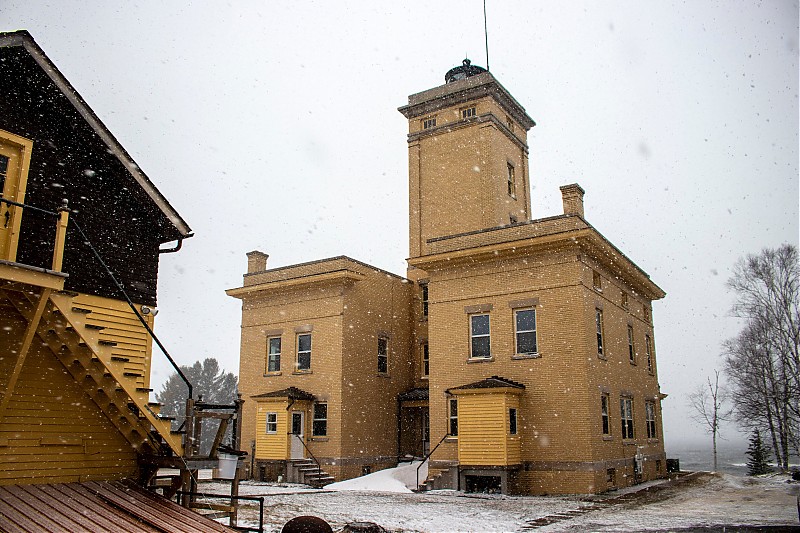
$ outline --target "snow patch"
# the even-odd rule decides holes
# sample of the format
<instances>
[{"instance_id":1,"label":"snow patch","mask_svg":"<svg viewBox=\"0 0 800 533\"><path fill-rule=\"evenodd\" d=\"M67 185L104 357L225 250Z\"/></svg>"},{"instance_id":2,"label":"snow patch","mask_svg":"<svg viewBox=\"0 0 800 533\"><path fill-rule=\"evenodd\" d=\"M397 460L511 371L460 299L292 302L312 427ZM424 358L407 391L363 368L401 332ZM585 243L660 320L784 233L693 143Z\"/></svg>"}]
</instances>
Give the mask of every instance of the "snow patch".
<instances>
[{"instance_id":1,"label":"snow patch","mask_svg":"<svg viewBox=\"0 0 800 533\"><path fill-rule=\"evenodd\" d=\"M411 493L417 486L417 470L419 466L419 483L422 484L427 479L428 471L428 463L426 462L420 467L421 461L407 463L400 463L397 467L386 469L356 478L330 484L325 486L325 490L340 491L359 491L378 492Z\"/></svg>"}]
</instances>

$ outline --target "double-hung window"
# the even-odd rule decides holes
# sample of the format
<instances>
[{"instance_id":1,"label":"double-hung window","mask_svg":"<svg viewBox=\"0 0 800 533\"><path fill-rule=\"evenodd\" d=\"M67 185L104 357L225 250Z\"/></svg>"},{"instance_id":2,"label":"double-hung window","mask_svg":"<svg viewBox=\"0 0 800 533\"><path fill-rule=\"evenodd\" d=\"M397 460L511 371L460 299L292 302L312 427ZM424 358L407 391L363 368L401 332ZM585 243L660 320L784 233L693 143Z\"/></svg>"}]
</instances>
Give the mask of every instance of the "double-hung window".
<instances>
[{"instance_id":1,"label":"double-hung window","mask_svg":"<svg viewBox=\"0 0 800 533\"><path fill-rule=\"evenodd\" d=\"M281 337L278 336L274 337L269 337L267 342L268 346L267 368L267 372L276 372L280 371L281 345Z\"/></svg>"},{"instance_id":2,"label":"double-hung window","mask_svg":"<svg viewBox=\"0 0 800 533\"><path fill-rule=\"evenodd\" d=\"M598 355L602 356L604 355L603 334L603 314L602 310L598 308L596 311L596 327L597 349Z\"/></svg>"},{"instance_id":3,"label":"double-hung window","mask_svg":"<svg viewBox=\"0 0 800 533\"><path fill-rule=\"evenodd\" d=\"M377 371L384 374L388 372L388 339L384 337L378 337L377 354Z\"/></svg>"},{"instance_id":4,"label":"double-hung window","mask_svg":"<svg viewBox=\"0 0 800 533\"><path fill-rule=\"evenodd\" d=\"M652 352L651 339L649 335L645 335L645 344L647 368L649 372L653 372L653 365Z\"/></svg>"},{"instance_id":5,"label":"double-hung window","mask_svg":"<svg viewBox=\"0 0 800 533\"><path fill-rule=\"evenodd\" d=\"M277 434L277 413L271 412L266 414L266 434Z\"/></svg>"},{"instance_id":6,"label":"double-hung window","mask_svg":"<svg viewBox=\"0 0 800 533\"><path fill-rule=\"evenodd\" d=\"M429 306L429 291L427 283L421 285L421 295L422 315L424 318L428 318Z\"/></svg>"},{"instance_id":7,"label":"double-hung window","mask_svg":"<svg viewBox=\"0 0 800 533\"><path fill-rule=\"evenodd\" d=\"M314 406L312 422L312 436L327 436L327 403L315 403Z\"/></svg>"},{"instance_id":8,"label":"double-hung window","mask_svg":"<svg viewBox=\"0 0 800 533\"><path fill-rule=\"evenodd\" d=\"M491 356L490 347L490 323L488 314L470 315L470 327L471 347L470 358L488 358Z\"/></svg>"},{"instance_id":9,"label":"double-hung window","mask_svg":"<svg viewBox=\"0 0 800 533\"><path fill-rule=\"evenodd\" d=\"M623 439L633 439L634 437L633 402L632 398L621 398L620 401L621 426Z\"/></svg>"},{"instance_id":10,"label":"double-hung window","mask_svg":"<svg viewBox=\"0 0 800 533\"><path fill-rule=\"evenodd\" d=\"M458 403L457 399L449 399L448 404L448 414L449 422L448 426L449 430L448 434L451 436L458 436Z\"/></svg>"},{"instance_id":11,"label":"double-hung window","mask_svg":"<svg viewBox=\"0 0 800 533\"><path fill-rule=\"evenodd\" d=\"M510 197L516 198L515 167L511 163L507 163L507 192Z\"/></svg>"},{"instance_id":12,"label":"double-hung window","mask_svg":"<svg viewBox=\"0 0 800 533\"><path fill-rule=\"evenodd\" d=\"M627 328L628 341L629 355L629 360L631 364L636 364L636 358L634 340L634 334L633 327L629 325Z\"/></svg>"},{"instance_id":13,"label":"double-hung window","mask_svg":"<svg viewBox=\"0 0 800 533\"><path fill-rule=\"evenodd\" d=\"M430 361L429 346L427 342L422 345L422 377L426 379L429 375L430 369Z\"/></svg>"},{"instance_id":14,"label":"double-hung window","mask_svg":"<svg viewBox=\"0 0 800 533\"><path fill-rule=\"evenodd\" d=\"M311 334L298 334L297 339L297 370L311 370L312 341Z\"/></svg>"},{"instance_id":15,"label":"double-hung window","mask_svg":"<svg viewBox=\"0 0 800 533\"><path fill-rule=\"evenodd\" d=\"M606 436L610 435L610 418L609 420L610 403L609 394L602 394L601 399L601 410L602 430L602 434Z\"/></svg>"},{"instance_id":16,"label":"double-hung window","mask_svg":"<svg viewBox=\"0 0 800 533\"><path fill-rule=\"evenodd\" d=\"M536 333L536 313L534 309L524 309L514 311L515 324L516 355L533 355L538 353L538 349Z\"/></svg>"},{"instance_id":17,"label":"double-hung window","mask_svg":"<svg viewBox=\"0 0 800 533\"><path fill-rule=\"evenodd\" d=\"M646 401L645 404L646 421L647 435L647 439L653 439L657 438L656 427L655 402L651 401Z\"/></svg>"}]
</instances>

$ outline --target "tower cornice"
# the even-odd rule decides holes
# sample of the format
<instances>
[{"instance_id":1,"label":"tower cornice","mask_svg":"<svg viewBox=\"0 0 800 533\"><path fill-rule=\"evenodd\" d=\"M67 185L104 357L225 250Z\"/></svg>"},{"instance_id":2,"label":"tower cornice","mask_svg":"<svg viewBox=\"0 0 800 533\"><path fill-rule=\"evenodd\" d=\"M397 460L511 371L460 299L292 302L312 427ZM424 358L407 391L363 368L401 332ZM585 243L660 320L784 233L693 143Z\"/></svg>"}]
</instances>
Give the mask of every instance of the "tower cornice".
<instances>
[{"instance_id":1,"label":"tower cornice","mask_svg":"<svg viewBox=\"0 0 800 533\"><path fill-rule=\"evenodd\" d=\"M534 120L527 114L524 108L514 98L489 72L473 76L418 93L409 96L409 104L397 109L408 119L419 117L433 113L442 109L455 106L489 96L493 98L515 121L527 130L536 125Z\"/></svg>"}]
</instances>

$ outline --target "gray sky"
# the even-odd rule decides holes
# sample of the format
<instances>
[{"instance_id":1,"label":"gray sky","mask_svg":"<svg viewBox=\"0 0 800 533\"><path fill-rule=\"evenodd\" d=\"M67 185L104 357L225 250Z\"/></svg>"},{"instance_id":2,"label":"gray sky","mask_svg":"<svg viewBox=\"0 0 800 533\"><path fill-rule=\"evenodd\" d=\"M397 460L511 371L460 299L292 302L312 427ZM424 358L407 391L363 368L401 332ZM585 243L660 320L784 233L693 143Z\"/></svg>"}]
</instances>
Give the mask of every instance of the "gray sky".
<instances>
[{"instance_id":1,"label":"gray sky","mask_svg":"<svg viewBox=\"0 0 800 533\"><path fill-rule=\"evenodd\" d=\"M161 256L157 332L181 365L215 356L228 371L238 371L240 308L223 290L241 285L248 250L269 252L271 267L344 254L403 275L407 253L407 122L395 109L406 103L408 95L442 84L444 73L467 55L477 64L486 66L481 0L382 2L133 2L0 0L0 30L27 29L196 233L178 254ZM560 185L578 181L586 191L586 219L664 287L668 297L654 304L655 338L661 389L670 396L663 403L667 447L703 430L687 421L686 394L720 365L720 343L735 334L740 324L727 313L733 298L724 287L735 260L744 254L798 240L798 6L796 1L719 2L548 2L488 0L490 70L538 123L529 136L533 217L561 214ZM158 388L170 371L156 361L152 381Z\"/></svg>"}]
</instances>

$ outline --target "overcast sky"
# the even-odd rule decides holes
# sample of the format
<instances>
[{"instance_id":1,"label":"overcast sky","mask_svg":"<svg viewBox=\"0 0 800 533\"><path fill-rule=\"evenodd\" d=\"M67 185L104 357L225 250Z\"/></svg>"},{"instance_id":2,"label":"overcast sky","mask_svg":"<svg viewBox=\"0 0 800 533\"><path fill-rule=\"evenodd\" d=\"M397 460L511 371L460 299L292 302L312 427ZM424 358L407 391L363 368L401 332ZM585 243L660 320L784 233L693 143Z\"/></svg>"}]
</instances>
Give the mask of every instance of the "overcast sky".
<instances>
[{"instance_id":1,"label":"overcast sky","mask_svg":"<svg viewBox=\"0 0 800 533\"><path fill-rule=\"evenodd\" d=\"M265 251L272 267L344 254L402 275L408 251L406 119L396 111L411 94L443 84L443 74L466 56L485 67L482 1L334 2L133 2L0 0L0 29L27 29L196 233L180 253L161 256L157 332L181 365L215 356L228 371L238 372L240 301L225 296L224 289L241 286L248 250ZM720 366L720 344L741 325L728 314L733 296L724 288L734 262L743 255L798 240L798 6L796 1L736 2L600 2L488 1L489 67L538 124L529 135L533 218L562 213L559 185L577 182L585 188L586 219L639 265L668 293L653 308L660 389L670 395L663 403L666 447L703 430L687 420L687 393ZM152 380L158 389L170 371L157 361Z\"/></svg>"}]
</instances>

